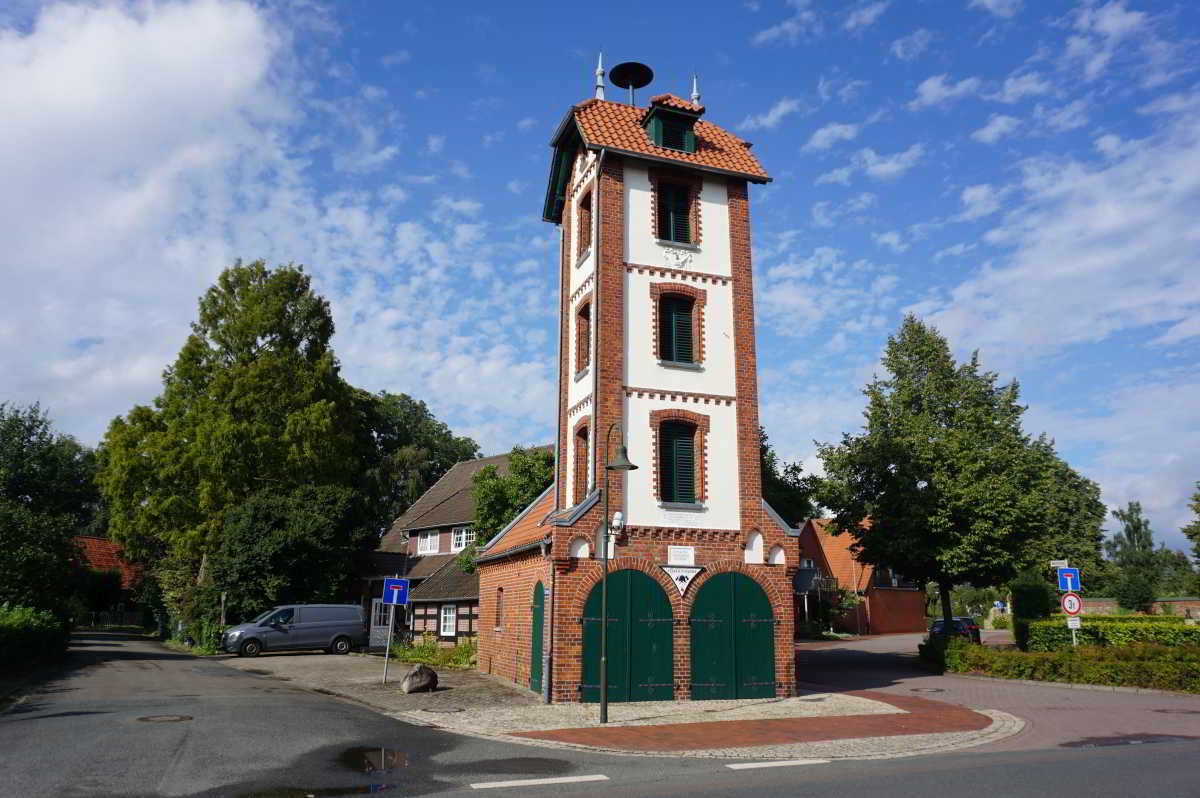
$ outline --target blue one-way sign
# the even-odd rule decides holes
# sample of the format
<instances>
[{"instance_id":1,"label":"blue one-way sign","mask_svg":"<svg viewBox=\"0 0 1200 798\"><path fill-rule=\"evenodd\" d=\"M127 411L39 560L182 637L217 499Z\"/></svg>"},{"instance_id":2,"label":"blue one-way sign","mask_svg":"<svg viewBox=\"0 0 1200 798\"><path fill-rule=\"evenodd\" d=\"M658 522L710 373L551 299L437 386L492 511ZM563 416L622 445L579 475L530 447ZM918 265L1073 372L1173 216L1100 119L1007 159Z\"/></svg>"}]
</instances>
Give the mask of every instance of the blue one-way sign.
<instances>
[{"instance_id":1,"label":"blue one-way sign","mask_svg":"<svg viewBox=\"0 0 1200 798\"><path fill-rule=\"evenodd\" d=\"M404 605L408 605L409 580L401 578L388 578L384 580L383 593L383 603L387 604Z\"/></svg>"},{"instance_id":2,"label":"blue one-way sign","mask_svg":"<svg viewBox=\"0 0 1200 798\"><path fill-rule=\"evenodd\" d=\"M1080 572L1079 568L1057 568L1058 584L1059 591L1077 591L1081 589Z\"/></svg>"}]
</instances>

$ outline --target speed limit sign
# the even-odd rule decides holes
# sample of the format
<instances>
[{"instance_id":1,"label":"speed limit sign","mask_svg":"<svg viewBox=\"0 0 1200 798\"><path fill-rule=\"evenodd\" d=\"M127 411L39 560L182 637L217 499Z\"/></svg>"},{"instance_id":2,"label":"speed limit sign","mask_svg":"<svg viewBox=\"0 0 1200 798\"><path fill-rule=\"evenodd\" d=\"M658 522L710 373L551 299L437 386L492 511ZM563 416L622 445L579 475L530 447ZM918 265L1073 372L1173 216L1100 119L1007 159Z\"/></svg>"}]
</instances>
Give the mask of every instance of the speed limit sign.
<instances>
[{"instance_id":1,"label":"speed limit sign","mask_svg":"<svg viewBox=\"0 0 1200 798\"><path fill-rule=\"evenodd\" d=\"M1064 613L1069 616L1075 616L1079 615L1082 609L1082 601L1080 596L1073 592L1067 592L1061 596L1061 606Z\"/></svg>"}]
</instances>

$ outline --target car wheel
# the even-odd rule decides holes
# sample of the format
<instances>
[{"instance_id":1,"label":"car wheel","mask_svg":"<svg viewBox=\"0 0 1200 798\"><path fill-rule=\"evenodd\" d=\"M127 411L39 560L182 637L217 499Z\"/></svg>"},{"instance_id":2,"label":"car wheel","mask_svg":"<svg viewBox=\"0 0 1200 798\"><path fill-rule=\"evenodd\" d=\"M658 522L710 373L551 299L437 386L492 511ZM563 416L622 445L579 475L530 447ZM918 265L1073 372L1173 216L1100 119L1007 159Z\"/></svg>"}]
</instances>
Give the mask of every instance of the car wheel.
<instances>
[{"instance_id":1,"label":"car wheel","mask_svg":"<svg viewBox=\"0 0 1200 798\"><path fill-rule=\"evenodd\" d=\"M244 642L241 647L239 652L241 656L250 657L256 657L260 652L262 647L259 641L251 639Z\"/></svg>"},{"instance_id":2,"label":"car wheel","mask_svg":"<svg viewBox=\"0 0 1200 798\"><path fill-rule=\"evenodd\" d=\"M335 638L330 647L329 651L334 654L346 654L350 652L352 645L350 640L348 637L340 636L342 637Z\"/></svg>"}]
</instances>

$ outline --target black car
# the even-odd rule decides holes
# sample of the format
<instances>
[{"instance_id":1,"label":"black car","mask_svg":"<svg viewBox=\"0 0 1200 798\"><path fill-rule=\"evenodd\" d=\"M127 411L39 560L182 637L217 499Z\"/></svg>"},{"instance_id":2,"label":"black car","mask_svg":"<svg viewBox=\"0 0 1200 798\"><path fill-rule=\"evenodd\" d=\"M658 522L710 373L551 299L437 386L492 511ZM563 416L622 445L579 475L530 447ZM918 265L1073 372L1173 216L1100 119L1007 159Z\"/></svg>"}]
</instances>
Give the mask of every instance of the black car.
<instances>
[{"instance_id":1,"label":"black car","mask_svg":"<svg viewBox=\"0 0 1200 798\"><path fill-rule=\"evenodd\" d=\"M980 627L973 617L965 616L956 616L952 618L954 635L965 637L968 641L978 644L982 643ZM930 637L944 634L944 619L938 618L933 621L929 629Z\"/></svg>"}]
</instances>

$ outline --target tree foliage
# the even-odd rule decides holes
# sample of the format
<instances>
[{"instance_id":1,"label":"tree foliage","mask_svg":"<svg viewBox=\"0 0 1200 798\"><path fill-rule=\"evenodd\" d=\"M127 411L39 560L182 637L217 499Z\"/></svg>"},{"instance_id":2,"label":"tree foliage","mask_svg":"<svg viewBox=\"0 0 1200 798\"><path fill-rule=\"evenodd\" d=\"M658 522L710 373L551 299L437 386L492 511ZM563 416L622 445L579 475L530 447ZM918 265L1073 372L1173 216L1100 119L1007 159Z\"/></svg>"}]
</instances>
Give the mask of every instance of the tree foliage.
<instances>
[{"instance_id":1,"label":"tree foliage","mask_svg":"<svg viewBox=\"0 0 1200 798\"><path fill-rule=\"evenodd\" d=\"M1121 528L1105 544L1106 552L1115 569L1115 577L1112 581L1111 590L1119 605L1130 610L1149 612L1158 597L1188 595L1196 588L1196 576L1185 554L1169 550L1161 543L1155 548L1153 531L1138 501L1130 501L1126 506L1112 511L1112 515L1120 522Z\"/></svg>"},{"instance_id":2,"label":"tree foliage","mask_svg":"<svg viewBox=\"0 0 1200 798\"><path fill-rule=\"evenodd\" d=\"M873 380L865 389L868 400L863 433L844 436L840 445L822 445L819 451L828 476L816 481L818 501L834 513L834 532L853 535L858 557L865 563L890 567L921 583L936 582L942 599L942 615L952 629L950 591L953 584L1000 585L1013 577L1032 547L1054 535L1065 505L1058 493L1065 489L1048 440L1033 441L1022 431L1018 384L998 385L996 374L982 371L977 352L964 364L955 363L945 339L933 328L908 315L898 333L889 338L883 362L889 376Z\"/></svg>"},{"instance_id":3,"label":"tree foliage","mask_svg":"<svg viewBox=\"0 0 1200 798\"><path fill-rule=\"evenodd\" d=\"M759 431L762 496L786 523L794 527L802 524L804 520L814 516L815 512L811 499L811 487L809 482L803 478L802 468L799 463L783 463L770 445L766 431L761 426Z\"/></svg>"},{"instance_id":4,"label":"tree foliage","mask_svg":"<svg viewBox=\"0 0 1200 798\"><path fill-rule=\"evenodd\" d=\"M487 544L523 510L536 499L552 484L554 476L554 458L552 452L544 448L525 448L517 446L509 453L507 474L501 473L495 466L489 465L482 468L473 476L471 492L475 510L475 544L465 549L458 559L459 567L468 573L474 569L475 547Z\"/></svg>"},{"instance_id":5,"label":"tree foliage","mask_svg":"<svg viewBox=\"0 0 1200 798\"><path fill-rule=\"evenodd\" d=\"M1196 518L1181 529L1182 533L1193 543L1193 556L1198 564L1200 564L1200 480L1195 485L1196 490L1191 497L1189 507Z\"/></svg>"}]
</instances>

